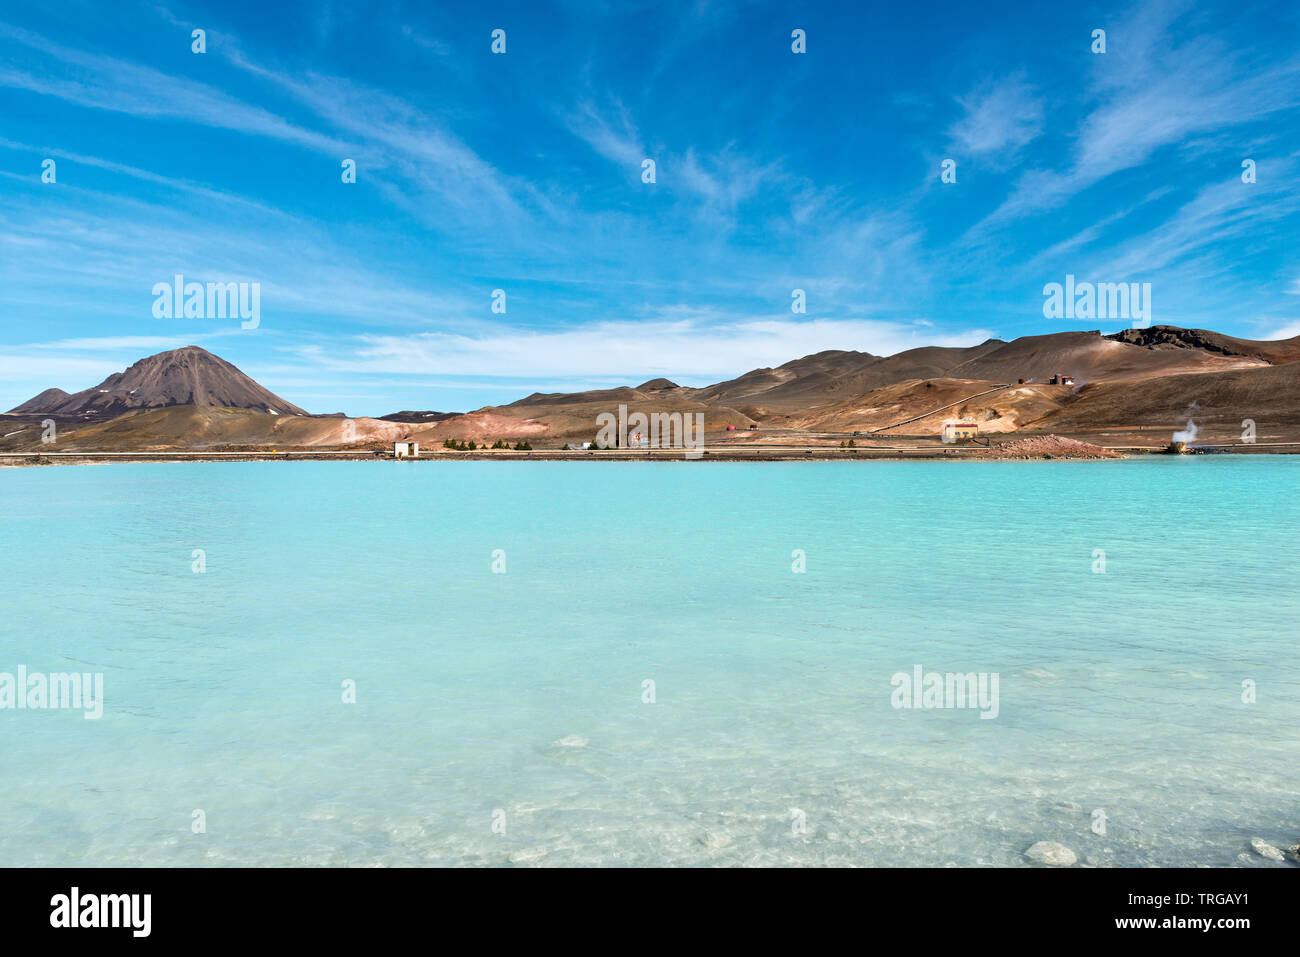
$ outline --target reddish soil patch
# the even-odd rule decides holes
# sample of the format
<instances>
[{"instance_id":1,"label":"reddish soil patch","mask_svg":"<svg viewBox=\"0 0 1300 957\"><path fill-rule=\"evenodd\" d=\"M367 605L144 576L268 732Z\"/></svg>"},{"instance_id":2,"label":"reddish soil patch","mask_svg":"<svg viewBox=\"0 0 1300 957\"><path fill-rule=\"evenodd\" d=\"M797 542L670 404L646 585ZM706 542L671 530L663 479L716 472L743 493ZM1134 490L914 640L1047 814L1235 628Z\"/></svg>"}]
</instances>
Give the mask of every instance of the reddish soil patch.
<instances>
[{"instance_id":1,"label":"reddish soil patch","mask_svg":"<svg viewBox=\"0 0 1300 957\"><path fill-rule=\"evenodd\" d=\"M1066 458L1073 459L1089 459L1124 458L1121 454L1093 444L1052 434L1042 436L1030 437L993 446L986 454L987 457L1006 459Z\"/></svg>"}]
</instances>

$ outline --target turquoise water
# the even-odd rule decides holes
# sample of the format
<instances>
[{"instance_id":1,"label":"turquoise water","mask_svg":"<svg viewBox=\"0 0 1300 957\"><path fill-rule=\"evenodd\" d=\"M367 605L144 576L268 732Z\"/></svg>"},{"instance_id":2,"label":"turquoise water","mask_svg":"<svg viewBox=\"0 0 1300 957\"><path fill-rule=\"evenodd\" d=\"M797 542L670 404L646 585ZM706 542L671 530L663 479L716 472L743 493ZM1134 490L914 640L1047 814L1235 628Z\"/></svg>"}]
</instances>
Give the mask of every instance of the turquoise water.
<instances>
[{"instance_id":1,"label":"turquoise water","mask_svg":"<svg viewBox=\"0 0 1300 957\"><path fill-rule=\"evenodd\" d=\"M0 865L586 865L590 864L1021 865L1033 841L1057 840L1098 866L1271 864L1249 850L1252 836L1283 846L1300 841L1300 668L1296 653L1300 457L1206 457L1111 462L601 463L205 463L0 469L0 563L7 597L0 627L0 671L102 671L106 705L98 722L73 711L0 710ZM890 677L914 669L999 675L998 717L982 720L977 709L894 709ZM1242 681L1256 681L1257 701L1242 702ZM356 704L342 703L344 680L356 682ZM206 572L192 571L193 549L206 551ZM1093 573L1095 548L1106 551L1106 572ZM193 811L203 810L207 832L192 833ZM806 573L791 571L796 548L806 554Z\"/></svg>"}]
</instances>

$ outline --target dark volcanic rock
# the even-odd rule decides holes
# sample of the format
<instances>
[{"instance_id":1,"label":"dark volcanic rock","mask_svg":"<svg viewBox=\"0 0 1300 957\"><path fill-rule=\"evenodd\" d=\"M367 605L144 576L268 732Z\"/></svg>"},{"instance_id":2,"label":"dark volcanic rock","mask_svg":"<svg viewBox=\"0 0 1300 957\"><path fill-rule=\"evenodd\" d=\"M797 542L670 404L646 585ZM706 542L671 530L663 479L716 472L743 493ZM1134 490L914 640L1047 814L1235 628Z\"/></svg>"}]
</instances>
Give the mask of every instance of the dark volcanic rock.
<instances>
[{"instance_id":1,"label":"dark volcanic rock","mask_svg":"<svg viewBox=\"0 0 1300 957\"><path fill-rule=\"evenodd\" d=\"M15 414L43 414L111 417L135 409L186 405L239 408L284 415L307 415L304 410L280 398L251 379L230 363L195 345L140 359L123 372L111 375L97 386L71 395L56 389L48 390L12 410Z\"/></svg>"},{"instance_id":2,"label":"dark volcanic rock","mask_svg":"<svg viewBox=\"0 0 1300 957\"><path fill-rule=\"evenodd\" d=\"M60 388L49 388L11 411L15 414L39 414L50 410L62 404L72 396Z\"/></svg>"},{"instance_id":3,"label":"dark volcanic rock","mask_svg":"<svg viewBox=\"0 0 1300 957\"><path fill-rule=\"evenodd\" d=\"M405 410L378 417L384 421L407 423L434 423L455 417L461 413L451 413L431 411L419 411Z\"/></svg>"},{"instance_id":4,"label":"dark volcanic rock","mask_svg":"<svg viewBox=\"0 0 1300 957\"><path fill-rule=\"evenodd\" d=\"M1166 325L1157 325L1143 329L1126 329L1104 338L1152 349L1163 348L1177 348L1204 351L1221 355L1259 359L1275 364L1283 364L1300 360L1300 337L1284 340L1260 341L1241 339L1206 330L1184 328Z\"/></svg>"}]
</instances>

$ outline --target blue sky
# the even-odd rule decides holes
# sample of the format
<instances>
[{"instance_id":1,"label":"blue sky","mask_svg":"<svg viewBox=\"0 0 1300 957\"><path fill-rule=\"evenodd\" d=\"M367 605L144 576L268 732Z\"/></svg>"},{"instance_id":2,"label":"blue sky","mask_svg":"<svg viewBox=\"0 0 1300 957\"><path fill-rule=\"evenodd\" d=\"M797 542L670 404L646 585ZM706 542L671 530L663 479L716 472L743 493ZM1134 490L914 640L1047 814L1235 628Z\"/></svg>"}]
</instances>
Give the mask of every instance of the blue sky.
<instances>
[{"instance_id":1,"label":"blue sky","mask_svg":"<svg viewBox=\"0 0 1300 957\"><path fill-rule=\"evenodd\" d=\"M0 17L0 409L53 385L76 392L147 354L195 342L228 359L284 397L313 411L377 415L403 408L462 411L532 393L633 384L662 374L695 386L832 347L888 354L902 349L1130 323L1043 318L1043 285L1065 279L1152 283L1153 321L1263 339L1300 333L1300 4L1290 2L1084 4L1004 3L302 3L10 3ZM195 282L259 282L262 314L256 330L227 319L155 318L152 287L178 273ZM357 161L357 183L341 182L343 159ZM1092 30L1106 30L1107 52L1091 53ZM794 288L806 290L807 313L791 313ZM191 52L193 29L206 30L207 53ZM793 29L806 30L807 53L791 52ZM506 290L506 314L492 313L492 290ZM956 161L957 182L940 182L943 160ZM1241 162L1254 159L1258 182L1243 184ZM506 30L506 54L490 51L496 28ZM43 159L56 161L56 182L41 182ZM645 158L656 161L656 183L641 182Z\"/></svg>"}]
</instances>

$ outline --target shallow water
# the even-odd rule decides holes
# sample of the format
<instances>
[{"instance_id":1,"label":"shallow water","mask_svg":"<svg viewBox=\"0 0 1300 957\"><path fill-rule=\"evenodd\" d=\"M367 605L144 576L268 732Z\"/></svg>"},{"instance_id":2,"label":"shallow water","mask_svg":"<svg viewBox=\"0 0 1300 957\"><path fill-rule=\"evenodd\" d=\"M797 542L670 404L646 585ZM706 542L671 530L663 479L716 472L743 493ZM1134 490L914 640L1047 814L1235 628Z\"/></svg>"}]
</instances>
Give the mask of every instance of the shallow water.
<instances>
[{"instance_id":1,"label":"shallow water","mask_svg":"<svg viewBox=\"0 0 1300 957\"><path fill-rule=\"evenodd\" d=\"M68 710L0 710L0 865L840 864L859 865L1020 865L1031 842L1054 839L1097 865L1272 865L1248 849L1252 836L1283 845L1300 842L1300 667L1296 654L1300 457L1226 456L1098 462L611 463L417 462L178 463L0 470L0 565L7 588L0 638L0 672L103 672L106 704L99 721ZM914 669L999 675L997 717L969 708L895 709L890 677ZM343 704L343 681L356 681L356 704ZM192 571L193 549L205 550L206 572ZM806 573L792 572L794 550L805 552ZM1245 680L1257 683L1256 702L1242 702ZM194 811L206 814L206 833L192 833Z\"/></svg>"}]
</instances>

